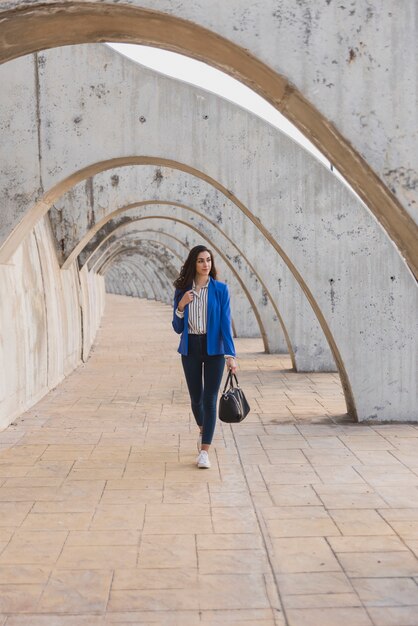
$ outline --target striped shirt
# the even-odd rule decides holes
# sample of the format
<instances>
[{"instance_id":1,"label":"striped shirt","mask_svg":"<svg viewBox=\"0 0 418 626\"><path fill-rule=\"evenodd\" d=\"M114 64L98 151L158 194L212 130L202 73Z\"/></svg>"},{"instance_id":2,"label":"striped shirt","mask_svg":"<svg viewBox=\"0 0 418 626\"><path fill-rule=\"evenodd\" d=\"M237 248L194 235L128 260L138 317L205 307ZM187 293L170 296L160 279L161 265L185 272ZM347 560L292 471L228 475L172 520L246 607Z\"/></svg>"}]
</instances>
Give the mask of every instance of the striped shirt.
<instances>
[{"instance_id":1,"label":"striped shirt","mask_svg":"<svg viewBox=\"0 0 418 626\"><path fill-rule=\"evenodd\" d=\"M207 308L208 290L209 280L206 285L200 288L199 293L196 289L195 283L193 282L192 290L194 297L188 306L188 334L205 334L207 331ZM176 313L179 317L184 317L184 313L177 310Z\"/></svg>"},{"instance_id":2,"label":"striped shirt","mask_svg":"<svg viewBox=\"0 0 418 626\"><path fill-rule=\"evenodd\" d=\"M192 301L189 305L188 322L188 330L189 334L205 334L207 331L207 310L208 290L209 280L205 286L201 287L198 293L196 289L195 283L193 283L192 290L194 297Z\"/></svg>"}]
</instances>

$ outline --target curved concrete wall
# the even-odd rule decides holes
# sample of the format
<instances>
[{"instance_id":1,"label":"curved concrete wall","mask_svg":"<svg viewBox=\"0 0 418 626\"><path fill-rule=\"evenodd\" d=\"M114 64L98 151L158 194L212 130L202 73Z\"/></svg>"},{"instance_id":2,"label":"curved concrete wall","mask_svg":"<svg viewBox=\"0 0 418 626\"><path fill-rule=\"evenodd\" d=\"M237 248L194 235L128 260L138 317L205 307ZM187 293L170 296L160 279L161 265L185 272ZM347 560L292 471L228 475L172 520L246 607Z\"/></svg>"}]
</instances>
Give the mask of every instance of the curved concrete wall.
<instances>
[{"instance_id":1,"label":"curved concrete wall","mask_svg":"<svg viewBox=\"0 0 418 626\"><path fill-rule=\"evenodd\" d=\"M55 386L87 357L100 321L104 304L104 286L102 277L86 270L79 273L74 263L67 272L59 269L48 218L43 218L25 239L13 256L8 265L0 265L0 372L0 428L6 427L12 420Z\"/></svg>"}]
</instances>

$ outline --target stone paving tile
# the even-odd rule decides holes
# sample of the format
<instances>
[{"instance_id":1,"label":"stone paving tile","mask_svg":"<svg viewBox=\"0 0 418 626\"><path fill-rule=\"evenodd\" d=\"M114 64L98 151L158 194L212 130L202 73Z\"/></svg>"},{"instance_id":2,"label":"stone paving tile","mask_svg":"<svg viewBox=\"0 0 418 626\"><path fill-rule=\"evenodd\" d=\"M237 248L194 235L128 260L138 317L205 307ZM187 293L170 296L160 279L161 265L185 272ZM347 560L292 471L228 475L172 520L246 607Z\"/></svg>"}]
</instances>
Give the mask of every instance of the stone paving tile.
<instances>
[{"instance_id":1,"label":"stone paving tile","mask_svg":"<svg viewBox=\"0 0 418 626\"><path fill-rule=\"evenodd\" d=\"M386 503L388 507L397 508L408 508L418 503L418 485L398 485L388 484L390 485L382 484L384 485L375 486L375 489Z\"/></svg>"},{"instance_id":2,"label":"stone paving tile","mask_svg":"<svg viewBox=\"0 0 418 626\"><path fill-rule=\"evenodd\" d=\"M347 624L347 626L372 626L373 624L366 611L360 607L354 607L352 608L320 608L298 609L291 609L287 611L287 615L289 626L334 626L337 624Z\"/></svg>"},{"instance_id":3,"label":"stone paving tile","mask_svg":"<svg viewBox=\"0 0 418 626\"><path fill-rule=\"evenodd\" d=\"M282 507L291 506L310 506L323 505L322 501L318 497L313 489L311 485L298 485L296 489L294 485L270 485L267 487L275 505Z\"/></svg>"},{"instance_id":4,"label":"stone paving tile","mask_svg":"<svg viewBox=\"0 0 418 626\"><path fill-rule=\"evenodd\" d=\"M240 378L253 410L243 425L218 424L212 455L212 470L205 472L196 469L196 433L170 322L171 308L157 303L110 295L102 325L90 360L0 435L0 626L36 626L173 625L330 626L418 626L418 427L407 424L357 425L343 418L345 407L338 374L294 374L288 355L263 355L259 339L236 340L240 357ZM155 356L164 354L164 363Z\"/></svg>"},{"instance_id":5,"label":"stone paving tile","mask_svg":"<svg viewBox=\"0 0 418 626\"><path fill-rule=\"evenodd\" d=\"M251 534L250 533L244 534L231 533L229 534L205 534L196 536L197 548L199 552L205 550L241 550L239 551L247 550L251 551L257 549L262 550L263 544L261 535L257 533Z\"/></svg>"},{"instance_id":6,"label":"stone paving tile","mask_svg":"<svg viewBox=\"0 0 418 626\"><path fill-rule=\"evenodd\" d=\"M2 585L13 584L24 584L31 585L44 584L48 581L51 570L50 566L24 565L20 565L14 564L12 565L0 565L0 591Z\"/></svg>"},{"instance_id":7,"label":"stone paving tile","mask_svg":"<svg viewBox=\"0 0 418 626\"><path fill-rule=\"evenodd\" d=\"M282 596L293 596L297 595L308 596L312 596L316 594L322 595L327 594L348 594L352 592L353 588L351 581L344 572L312 572L304 573L294 573L278 574L277 579Z\"/></svg>"},{"instance_id":8,"label":"stone paving tile","mask_svg":"<svg viewBox=\"0 0 418 626\"><path fill-rule=\"evenodd\" d=\"M32 611L36 609L38 602L43 590L43 585L27 584L18 583L20 584L2 584L0 587L0 610L4 613L18 613Z\"/></svg>"},{"instance_id":9,"label":"stone paving tile","mask_svg":"<svg viewBox=\"0 0 418 626\"><path fill-rule=\"evenodd\" d=\"M263 549L258 550L248 549L241 550L235 547L230 550L223 548L219 550L214 549L198 551L198 568L200 573L205 574L222 574L226 573L235 574L244 574L248 572L256 573L258 572L262 573L270 571L270 566L267 560L265 552Z\"/></svg>"},{"instance_id":10,"label":"stone paving tile","mask_svg":"<svg viewBox=\"0 0 418 626\"><path fill-rule=\"evenodd\" d=\"M347 575L353 578L362 577L409 577L418 576L418 560L411 552L399 551L379 552L363 552L339 553L338 558Z\"/></svg>"},{"instance_id":11,"label":"stone paving tile","mask_svg":"<svg viewBox=\"0 0 418 626\"><path fill-rule=\"evenodd\" d=\"M179 589L190 588L197 585L197 580L198 574L197 569L183 567L185 568L160 569L162 568L152 569L116 569L114 575L112 586L113 590L158 589Z\"/></svg>"},{"instance_id":12,"label":"stone paving tile","mask_svg":"<svg viewBox=\"0 0 418 626\"><path fill-rule=\"evenodd\" d=\"M395 578L354 578L352 581L353 585L359 596L364 606L370 607L373 606L377 607L382 606L415 606L418 610L418 586L412 578Z\"/></svg>"},{"instance_id":13,"label":"stone paving tile","mask_svg":"<svg viewBox=\"0 0 418 626\"><path fill-rule=\"evenodd\" d=\"M353 593L343 593L321 594L317 593L312 595L302 595L302 594L286 596L282 596L283 606L289 611L293 609L314 609L321 608L325 609L329 608L358 607L362 605L361 601L356 593L352 592Z\"/></svg>"},{"instance_id":14,"label":"stone paving tile","mask_svg":"<svg viewBox=\"0 0 418 626\"><path fill-rule=\"evenodd\" d=\"M20 526L23 521L26 517L33 506L33 502L17 502L14 501L10 502L0 502L0 527L7 526L5 527L14 526Z\"/></svg>"},{"instance_id":15,"label":"stone paving tile","mask_svg":"<svg viewBox=\"0 0 418 626\"><path fill-rule=\"evenodd\" d=\"M372 509L358 508L360 509L339 509L329 510L329 513L333 519L343 535L352 536L371 536L394 535L394 529L381 517L381 511L377 511Z\"/></svg>"},{"instance_id":16,"label":"stone paving tile","mask_svg":"<svg viewBox=\"0 0 418 626\"><path fill-rule=\"evenodd\" d=\"M0 478L2 479L10 477L19 477L26 476L29 470L27 466L23 466L15 465L7 464L9 465L0 465ZM4 480L3 480L1 484L4 484Z\"/></svg>"},{"instance_id":17,"label":"stone paving tile","mask_svg":"<svg viewBox=\"0 0 418 626\"><path fill-rule=\"evenodd\" d=\"M337 559L325 539L321 537L300 537L296 538L272 538L273 552L275 559L275 568L278 573L319 572L327 571L330 572L340 572L342 569Z\"/></svg>"},{"instance_id":18,"label":"stone paving tile","mask_svg":"<svg viewBox=\"0 0 418 626\"><path fill-rule=\"evenodd\" d=\"M64 531L26 531L18 529L0 555L0 566L4 564L27 564L50 565L54 564L60 553L67 537L68 533Z\"/></svg>"},{"instance_id":19,"label":"stone paving tile","mask_svg":"<svg viewBox=\"0 0 418 626\"><path fill-rule=\"evenodd\" d=\"M331 537L335 535L340 535L338 528L330 518L306 518L302 519L273 519L267 520L267 526L268 532L271 537Z\"/></svg>"},{"instance_id":20,"label":"stone paving tile","mask_svg":"<svg viewBox=\"0 0 418 626\"><path fill-rule=\"evenodd\" d=\"M417 606L396 607L398 606L392 607L387 606L383 608L379 607L371 607L367 609L370 616L374 624L378 624L380 626L417 626L418 622L417 617Z\"/></svg>"},{"instance_id":21,"label":"stone paving tile","mask_svg":"<svg viewBox=\"0 0 418 626\"><path fill-rule=\"evenodd\" d=\"M30 512L20 527L25 530L78 530L87 529L90 523L93 513L79 512L45 513L34 513Z\"/></svg>"},{"instance_id":22,"label":"stone paving tile","mask_svg":"<svg viewBox=\"0 0 418 626\"><path fill-rule=\"evenodd\" d=\"M418 506L414 508L396 509L382 509L379 513L383 518L389 522L409 522L418 521ZM418 500L416 504L418 504Z\"/></svg>"},{"instance_id":23,"label":"stone paving tile","mask_svg":"<svg viewBox=\"0 0 418 626\"><path fill-rule=\"evenodd\" d=\"M400 538L394 535L388 535L382 536L371 535L367 536L348 536L332 537L328 536L328 542L335 553L346 552L359 552L363 551L368 552L379 552L383 551L388 552L392 551L399 552L397 551L407 550L407 548Z\"/></svg>"},{"instance_id":24,"label":"stone paving tile","mask_svg":"<svg viewBox=\"0 0 418 626\"><path fill-rule=\"evenodd\" d=\"M72 571L53 571L36 610L46 613L56 612L61 613L94 613L103 612L106 607L112 579L112 572L92 570L81 571L79 569Z\"/></svg>"},{"instance_id":25,"label":"stone paving tile","mask_svg":"<svg viewBox=\"0 0 418 626\"><path fill-rule=\"evenodd\" d=\"M178 534L174 535L149 535L143 537L140 545L138 563L141 568L173 568L184 567L197 568L197 560L196 539L194 534ZM173 530L175 529L175 525L173 525ZM175 520L176 525L178 520Z\"/></svg>"}]
</instances>

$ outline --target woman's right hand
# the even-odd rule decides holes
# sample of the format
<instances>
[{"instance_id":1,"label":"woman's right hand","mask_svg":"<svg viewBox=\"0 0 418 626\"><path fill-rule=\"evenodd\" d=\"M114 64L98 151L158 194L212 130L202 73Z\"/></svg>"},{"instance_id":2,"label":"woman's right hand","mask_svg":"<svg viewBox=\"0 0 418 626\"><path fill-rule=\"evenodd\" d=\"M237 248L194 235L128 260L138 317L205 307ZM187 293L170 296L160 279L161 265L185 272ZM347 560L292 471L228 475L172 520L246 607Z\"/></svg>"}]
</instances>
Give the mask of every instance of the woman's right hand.
<instances>
[{"instance_id":1,"label":"woman's right hand","mask_svg":"<svg viewBox=\"0 0 418 626\"><path fill-rule=\"evenodd\" d=\"M186 291L181 299L178 304L178 311L183 312L185 307L192 302L194 295L192 290L188 290L190 291Z\"/></svg>"}]
</instances>

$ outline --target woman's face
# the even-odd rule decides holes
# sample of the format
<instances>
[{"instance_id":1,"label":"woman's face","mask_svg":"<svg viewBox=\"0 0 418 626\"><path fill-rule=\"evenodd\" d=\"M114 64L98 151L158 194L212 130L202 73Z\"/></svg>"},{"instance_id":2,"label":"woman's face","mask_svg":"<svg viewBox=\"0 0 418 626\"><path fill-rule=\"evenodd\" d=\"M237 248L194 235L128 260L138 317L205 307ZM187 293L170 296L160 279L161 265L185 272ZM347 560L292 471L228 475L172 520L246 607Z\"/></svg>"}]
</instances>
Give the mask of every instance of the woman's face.
<instances>
[{"instance_id":1,"label":"woman's face","mask_svg":"<svg viewBox=\"0 0 418 626\"><path fill-rule=\"evenodd\" d=\"M199 253L196 262L196 276L204 276L208 277L210 272L212 263L210 253L206 251Z\"/></svg>"}]
</instances>

